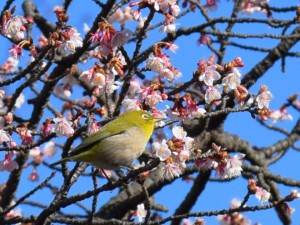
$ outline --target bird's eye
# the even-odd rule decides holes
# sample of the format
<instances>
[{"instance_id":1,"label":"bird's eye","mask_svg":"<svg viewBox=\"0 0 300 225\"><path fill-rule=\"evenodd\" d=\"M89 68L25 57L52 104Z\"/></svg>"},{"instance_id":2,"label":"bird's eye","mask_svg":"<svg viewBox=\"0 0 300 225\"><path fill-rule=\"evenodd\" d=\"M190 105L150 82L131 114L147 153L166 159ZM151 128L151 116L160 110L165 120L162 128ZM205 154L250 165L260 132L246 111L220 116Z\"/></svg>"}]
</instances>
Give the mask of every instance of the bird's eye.
<instances>
[{"instance_id":1,"label":"bird's eye","mask_svg":"<svg viewBox=\"0 0 300 225\"><path fill-rule=\"evenodd\" d=\"M142 114L142 118L146 120L149 120L149 115L145 114Z\"/></svg>"}]
</instances>

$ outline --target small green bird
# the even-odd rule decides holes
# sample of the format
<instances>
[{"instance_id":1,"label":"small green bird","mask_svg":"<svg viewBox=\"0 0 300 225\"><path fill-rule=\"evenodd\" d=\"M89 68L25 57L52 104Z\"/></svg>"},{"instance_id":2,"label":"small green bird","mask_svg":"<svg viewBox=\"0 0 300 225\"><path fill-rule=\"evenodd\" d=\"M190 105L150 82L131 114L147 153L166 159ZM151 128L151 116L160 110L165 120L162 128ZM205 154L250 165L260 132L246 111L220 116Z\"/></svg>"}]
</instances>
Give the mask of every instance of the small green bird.
<instances>
[{"instance_id":1,"label":"small green bird","mask_svg":"<svg viewBox=\"0 0 300 225\"><path fill-rule=\"evenodd\" d=\"M53 166L65 162L73 160L79 162L83 161L91 164L96 167L101 169L114 170L120 169L120 167L129 167L133 162L136 159L142 154L154 130L155 120L151 114L145 111L129 111L124 113L114 120L108 123L99 130L83 140L81 144L71 151L68 157L62 159L50 165Z\"/></svg>"}]
</instances>

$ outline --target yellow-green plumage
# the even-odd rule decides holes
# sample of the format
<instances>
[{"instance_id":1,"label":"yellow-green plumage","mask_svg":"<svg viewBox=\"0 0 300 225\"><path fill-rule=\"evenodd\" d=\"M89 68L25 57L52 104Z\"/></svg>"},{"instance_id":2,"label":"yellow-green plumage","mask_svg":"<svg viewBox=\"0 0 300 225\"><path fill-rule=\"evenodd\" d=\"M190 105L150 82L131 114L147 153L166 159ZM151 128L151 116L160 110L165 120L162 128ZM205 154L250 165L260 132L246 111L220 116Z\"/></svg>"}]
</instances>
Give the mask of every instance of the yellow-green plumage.
<instances>
[{"instance_id":1,"label":"yellow-green plumage","mask_svg":"<svg viewBox=\"0 0 300 225\"><path fill-rule=\"evenodd\" d=\"M155 121L152 115L145 111L129 111L124 113L114 120L110 122L98 131L92 134L88 137L70 153L69 157L60 160L51 165L53 165L72 160L80 162L81 161L87 162L99 168L113 170L119 169L121 165L127 167L132 164L132 162L140 156L144 150L153 132Z\"/></svg>"}]
</instances>

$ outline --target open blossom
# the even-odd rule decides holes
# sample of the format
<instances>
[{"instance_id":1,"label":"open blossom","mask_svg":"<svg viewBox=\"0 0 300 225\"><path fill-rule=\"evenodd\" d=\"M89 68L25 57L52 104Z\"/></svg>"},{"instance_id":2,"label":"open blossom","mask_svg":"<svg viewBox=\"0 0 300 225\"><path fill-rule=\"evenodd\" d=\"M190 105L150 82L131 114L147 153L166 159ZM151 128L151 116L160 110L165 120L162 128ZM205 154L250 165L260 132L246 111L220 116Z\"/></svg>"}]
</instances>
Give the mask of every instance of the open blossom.
<instances>
[{"instance_id":1,"label":"open blossom","mask_svg":"<svg viewBox=\"0 0 300 225\"><path fill-rule=\"evenodd\" d=\"M159 32L166 33L174 33L176 29L176 24L172 23L170 24L168 24L164 26L159 29Z\"/></svg>"},{"instance_id":2,"label":"open blossom","mask_svg":"<svg viewBox=\"0 0 300 225\"><path fill-rule=\"evenodd\" d=\"M181 175L182 173L181 168L180 170L179 164L175 163L167 163L163 166L162 173L162 177L167 180L172 180L172 179L177 177Z\"/></svg>"},{"instance_id":3,"label":"open blossom","mask_svg":"<svg viewBox=\"0 0 300 225\"><path fill-rule=\"evenodd\" d=\"M253 14L255 12L267 13L265 7L260 7L268 4L269 0L250 0L252 1L248 1L242 2L241 7L241 11L242 13Z\"/></svg>"},{"instance_id":4,"label":"open blossom","mask_svg":"<svg viewBox=\"0 0 300 225\"><path fill-rule=\"evenodd\" d=\"M13 160L12 159L12 154L10 153L6 153L5 158L4 160L0 161L0 171L6 171L10 172L14 170L19 168L19 166L17 162Z\"/></svg>"},{"instance_id":5,"label":"open blossom","mask_svg":"<svg viewBox=\"0 0 300 225\"><path fill-rule=\"evenodd\" d=\"M161 143L157 142L152 143L152 151L153 155L157 156L161 161L164 161L171 156L171 151L168 146L165 139L163 139L163 141Z\"/></svg>"},{"instance_id":6,"label":"open blossom","mask_svg":"<svg viewBox=\"0 0 300 225\"><path fill-rule=\"evenodd\" d=\"M96 72L94 71L94 67L93 67L88 70L82 72L82 73L79 77L79 79L86 83L88 85L93 87L98 86L101 88L103 88L105 86L106 82L106 75L100 72Z\"/></svg>"},{"instance_id":7,"label":"open blossom","mask_svg":"<svg viewBox=\"0 0 300 225\"><path fill-rule=\"evenodd\" d=\"M237 88L240 84L241 82L240 78L241 76L240 71L235 68L234 68L232 72L227 75L222 79L222 83L224 86L228 86L229 88L233 90Z\"/></svg>"},{"instance_id":8,"label":"open blossom","mask_svg":"<svg viewBox=\"0 0 300 225\"><path fill-rule=\"evenodd\" d=\"M216 85L212 87L208 87L205 94L205 101L208 105L209 104L214 101L222 99L221 98L221 94L219 90L219 86L217 85Z\"/></svg>"},{"instance_id":9,"label":"open blossom","mask_svg":"<svg viewBox=\"0 0 300 225\"><path fill-rule=\"evenodd\" d=\"M81 36L80 38L80 33L73 27L67 27L64 33L65 41L63 42L61 47L65 49L66 50L71 51L69 52L74 53L76 48L81 47L82 47L83 43Z\"/></svg>"},{"instance_id":10,"label":"open blossom","mask_svg":"<svg viewBox=\"0 0 300 225\"><path fill-rule=\"evenodd\" d=\"M263 108L268 109L269 107L269 103L272 98L273 100L273 96L270 91L264 91L258 95L255 100L256 100L257 105L259 109L265 109Z\"/></svg>"},{"instance_id":11,"label":"open blossom","mask_svg":"<svg viewBox=\"0 0 300 225\"><path fill-rule=\"evenodd\" d=\"M139 100L137 99L135 99L125 98L122 103L122 105L125 109L125 111L140 110L141 110L141 105Z\"/></svg>"},{"instance_id":12,"label":"open blossom","mask_svg":"<svg viewBox=\"0 0 300 225\"><path fill-rule=\"evenodd\" d=\"M63 83L59 83L59 84L55 86L54 91L54 93L58 96L62 98L68 99L72 94L72 86L66 83L66 84Z\"/></svg>"},{"instance_id":13,"label":"open blossom","mask_svg":"<svg viewBox=\"0 0 300 225\"><path fill-rule=\"evenodd\" d=\"M286 109L282 109L278 110L272 111L270 115L269 116L269 117L273 123L279 121L287 120L291 120L293 119L292 115L288 113Z\"/></svg>"},{"instance_id":14,"label":"open blossom","mask_svg":"<svg viewBox=\"0 0 300 225\"><path fill-rule=\"evenodd\" d=\"M19 45L13 44L13 45L9 50L9 52L10 56L14 58L15 59L17 59L21 57L22 55L22 47Z\"/></svg>"},{"instance_id":15,"label":"open blossom","mask_svg":"<svg viewBox=\"0 0 300 225\"><path fill-rule=\"evenodd\" d=\"M52 157L56 154L57 151L55 143L52 141L50 141L46 143L44 147L42 152L43 154L44 155L51 158Z\"/></svg>"},{"instance_id":16,"label":"open blossom","mask_svg":"<svg viewBox=\"0 0 300 225\"><path fill-rule=\"evenodd\" d=\"M57 136L61 137L62 136L70 137L71 136L74 134L74 129L72 127L72 123L68 120L65 118L54 118L53 121L55 123L54 127L53 132L55 132Z\"/></svg>"},{"instance_id":17,"label":"open blossom","mask_svg":"<svg viewBox=\"0 0 300 225\"><path fill-rule=\"evenodd\" d=\"M264 202L268 201L271 195L270 192L269 192L266 190L260 187L256 187L256 191L255 195L258 199L260 202Z\"/></svg>"},{"instance_id":18,"label":"open blossom","mask_svg":"<svg viewBox=\"0 0 300 225\"><path fill-rule=\"evenodd\" d=\"M207 66L205 70L199 77L199 81L203 81L207 86L211 87L213 86L213 82L220 79L221 77L221 76L217 70L216 71L217 67L215 66L208 66L208 68Z\"/></svg>"},{"instance_id":19,"label":"open blossom","mask_svg":"<svg viewBox=\"0 0 300 225\"><path fill-rule=\"evenodd\" d=\"M24 39L24 33L26 30L25 26L23 26L29 22L22 16L14 16L3 22L1 31L3 35L9 38L15 39L18 41Z\"/></svg>"},{"instance_id":20,"label":"open blossom","mask_svg":"<svg viewBox=\"0 0 300 225\"><path fill-rule=\"evenodd\" d=\"M112 48L119 47L123 45L131 39L133 35L133 32L127 29L125 29L121 31L115 33L111 40L111 46Z\"/></svg>"},{"instance_id":21,"label":"open blossom","mask_svg":"<svg viewBox=\"0 0 300 225\"><path fill-rule=\"evenodd\" d=\"M148 68L157 73L160 73L164 68L164 60L160 57L155 56L153 53L150 53L147 59L146 60L146 68Z\"/></svg>"},{"instance_id":22,"label":"open blossom","mask_svg":"<svg viewBox=\"0 0 300 225\"><path fill-rule=\"evenodd\" d=\"M226 160L226 162L220 163L216 163L215 165L215 169L217 173L217 176L224 179L236 177L241 175L242 167L242 163L243 157L246 155L242 154L237 154L233 156L229 156L229 159Z\"/></svg>"},{"instance_id":23,"label":"open blossom","mask_svg":"<svg viewBox=\"0 0 300 225\"><path fill-rule=\"evenodd\" d=\"M13 57L9 57L6 61L1 67L1 71L2 70L7 73L13 73L17 71L19 62L18 59L17 59Z\"/></svg>"},{"instance_id":24,"label":"open blossom","mask_svg":"<svg viewBox=\"0 0 300 225\"><path fill-rule=\"evenodd\" d=\"M230 158L228 160L226 172L226 174L225 176L230 178L233 177L239 176L241 175L242 167L242 161L245 156L245 154L236 154L232 157L231 155Z\"/></svg>"}]
</instances>

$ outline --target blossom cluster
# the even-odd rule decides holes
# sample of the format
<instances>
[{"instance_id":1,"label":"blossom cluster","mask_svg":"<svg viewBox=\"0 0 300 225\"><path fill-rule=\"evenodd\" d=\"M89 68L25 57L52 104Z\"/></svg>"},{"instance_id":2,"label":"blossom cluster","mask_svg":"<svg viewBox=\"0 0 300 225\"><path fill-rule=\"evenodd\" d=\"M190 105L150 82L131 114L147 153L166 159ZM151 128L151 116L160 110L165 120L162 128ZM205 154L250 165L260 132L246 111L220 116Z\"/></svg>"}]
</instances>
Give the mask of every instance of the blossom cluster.
<instances>
[{"instance_id":1,"label":"blossom cluster","mask_svg":"<svg viewBox=\"0 0 300 225\"><path fill-rule=\"evenodd\" d=\"M242 169L242 164L243 158L246 156L243 154L236 154L232 156L225 150L227 149L223 149L219 146L213 143L212 145L212 149L209 150L204 154L207 155L203 158L196 159L195 163L199 170L201 171L205 171L213 169L216 171L216 176L222 179L230 179L241 175Z\"/></svg>"},{"instance_id":2,"label":"blossom cluster","mask_svg":"<svg viewBox=\"0 0 300 225\"><path fill-rule=\"evenodd\" d=\"M193 147L194 139L187 136L187 132L184 131L182 127L178 126L174 126L172 129L173 136L171 140L168 141L164 139L159 142L152 142L152 155L159 158L161 162L163 162L162 176L164 179L171 180L176 177L181 176L182 170L186 168L186 164L185 163L189 158L191 154L191 151Z\"/></svg>"},{"instance_id":3,"label":"blossom cluster","mask_svg":"<svg viewBox=\"0 0 300 225\"><path fill-rule=\"evenodd\" d=\"M175 21L180 11L180 7L177 5L177 1L173 0L141 0L138 2L131 2L130 5L131 7L136 6L138 6L138 8L134 13L134 18L137 20L142 17L141 13L141 9L148 7L152 7L157 11L164 15L165 19L164 23L163 21L164 26L159 30L162 32L172 33L175 32L176 26Z\"/></svg>"}]
</instances>

